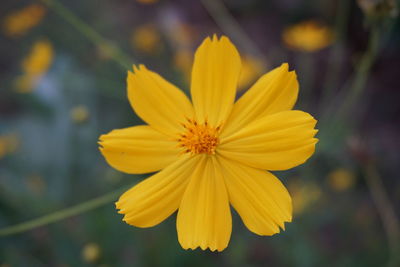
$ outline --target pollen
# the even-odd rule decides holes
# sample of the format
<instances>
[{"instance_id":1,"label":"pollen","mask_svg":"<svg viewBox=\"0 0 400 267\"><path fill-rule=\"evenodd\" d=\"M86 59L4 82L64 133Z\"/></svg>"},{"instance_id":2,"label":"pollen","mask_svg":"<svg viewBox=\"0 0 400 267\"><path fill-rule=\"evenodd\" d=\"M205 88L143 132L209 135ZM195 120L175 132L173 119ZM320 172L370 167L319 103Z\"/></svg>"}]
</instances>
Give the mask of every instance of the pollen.
<instances>
[{"instance_id":1,"label":"pollen","mask_svg":"<svg viewBox=\"0 0 400 267\"><path fill-rule=\"evenodd\" d=\"M197 154L206 153L211 155L215 154L216 148L219 142L218 136L221 126L213 127L205 120L204 124L200 124L194 120L188 118L186 123L182 123L182 125L185 129L185 133L181 134L178 140L179 146L183 148L185 153Z\"/></svg>"}]
</instances>

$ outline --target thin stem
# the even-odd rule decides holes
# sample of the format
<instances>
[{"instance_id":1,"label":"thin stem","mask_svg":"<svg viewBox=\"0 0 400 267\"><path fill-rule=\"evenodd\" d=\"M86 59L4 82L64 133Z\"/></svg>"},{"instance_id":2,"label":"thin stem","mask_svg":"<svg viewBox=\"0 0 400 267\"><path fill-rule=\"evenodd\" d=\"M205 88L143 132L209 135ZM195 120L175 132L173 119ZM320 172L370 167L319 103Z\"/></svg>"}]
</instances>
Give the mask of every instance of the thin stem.
<instances>
[{"instance_id":1,"label":"thin stem","mask_svg":"<svg viewBox=\"0 0 400 267\"><path fill-rule=\"evenodd\" d=\"M266 62L264 54L260 50L249 37L243 28L231 14L221 0L202 0L201 2L215 22L221 29L225 34L229 35L232 39L236 41L248 52L255 54L262 62Z\"/></svg>"},{"instance_id":2,"label":"thin stem","mask_svg":"<svg viewBox=\"0 0 400 267\"><path fill-rule=\"evenodd\" d=\"M338 117L345 115L349 110L354 102L359 98L365 88L365 85L369 76L370 70L375 60L379 50L379 43L381 34L379 28L376 26L372 28L369 39L367 51L366 51L358 65L358 68L354 80L350 86L350 90L348 95L344 101L339 111Z\"/></svg>"},{"instance_id":3,"label":"thin stem","mask_svg":"<svg viewBox=\"0 0 400 267\"><path fill-rule=\"evenodd\" d=\"M0 230L0 236L6 236L15 234L23 232L42 226L46 225L74 216L78 215L91 210L95 209L104 205L112 202L116 200L121 193L128 188L125 186L121 188L114 191L88 201L84 202L72 207L57 211L53 213L31 220L18 224L7 227Z\"/></svg>"},{"instance_id":4,"label":"thin stem","mask_svg":"<svg viewBox=\"0 0 400 267\"><path fill-rule=\"evenodd\" d=\"M333 46L330 51L328 68L326 77L324 85L325 89L323 90L321 99L322 107L332 98L333 90L337 87L341 66L343 59L343 51L344 47L343 41L347 33L349 17L350 17L350 9L351 1L346 0L342 0L338 2L338 7L336 12L335 31L335 42Z\"/></svg>"},{"instance_id":5,"label":"thin stem","mask_svg":"<svg viewBox=\"0 0 400 267\"><path fill-rule=\"evenodd\" d=\"M133 59L129 56L118 47L114 44L104 38L90 26L78 17L61 3L57 0L38 0L44 3L51 8L59 15L70 24L79 32L95 45L97 45L106 50L107 53L110 53L111 58L117 63L124 69L129 69L133 63Z\"/></svg>"},{"instance_id":6,"label":"thin stem","mask_svg":"<svg viewBox=\"0 0 400 267\"><path fill-rule=\"evenodd\" d=\"M349 84L349 86L345 85L342 91L345 95L342 101L332 101L330 105L326 109L322 115L322 120L321 125L327 124L322 132L330 135L335 133L339 130L338 123L345 120L345 115L349 114L351 108L360 97L364 89L370 73L371 68L379 52L381 32L379 27L376 26L371 29L367 49L359 62L354 77Z\"/></svg>"},{"instance_id":7,"label":"thin stem","mask_svg":"<svg viewBox=\"0 0 400 267\"><path fill-rule=\"evenodd\" d=\"M375 165L371 162L366 165L364 172L364 176L371 195L377 211L379 215L381 220L387 237L390 253L390 257L388 263L388 267L400 266L400 254L398 253L400 250L400 225L399 220L396 215L392 204L388 197L387 193L382 182L382 179Z\"/></svg>"}]
</instances>

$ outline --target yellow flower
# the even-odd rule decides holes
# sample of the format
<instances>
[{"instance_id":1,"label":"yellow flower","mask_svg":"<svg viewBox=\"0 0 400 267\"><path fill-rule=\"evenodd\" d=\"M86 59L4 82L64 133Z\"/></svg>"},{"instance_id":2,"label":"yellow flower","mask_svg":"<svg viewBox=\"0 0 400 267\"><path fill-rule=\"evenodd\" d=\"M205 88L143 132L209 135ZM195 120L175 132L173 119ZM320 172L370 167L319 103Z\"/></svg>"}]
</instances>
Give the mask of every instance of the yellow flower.
<instances>
[{"instance_id":1,"label":"yellow flower","mask_svg":"<svg viewBox=\"0 0 400 267\"><path fill-rule=\"evenodd\" d=\"M244 89L256 80L256 79L262 72L264 68L262 62L258 59L252 56L244 56L242 59L241 73L240 74L237 87L239 91ZM173 60L175 67L183 73L186 80L190 81L191 68L193 63L193 59L192 52L188 49L180 49L175 53Z\"/></svg>"},{"instance_id":2,"label":"yellow flower","mask_svg":"<svg viewBox=\"0 0 400 267\"><path fill-rule=\"evenodd\" d=\"M308 113L292 109L297 99L298 85L295 72L288 72L288 65L284 64L263 76L235 103L236 90L241 68L240 56L234 45L224 36L219 39L214 35L212 39L206 38L196 52L192 71L191 86L192 101L178 88L142 65L133 67L133 72L128 71L127 84L128 98L135 112L148 124L113 131L100 137L100 150L109 164L118 170L134 174L159 172L143 181L123 194L116 204L126 223L139 227L149 227L157 225L178 210L177 217L178 240L184 249L200 248L221 251L227 247L231 233L232 223L230 202L249 230L259 235L272 235L285 228L284 223L292 221L292 202L287 190L279 180L269 171L289 169L303 163L313 154L317 140L314 136L316 120Z\"/></svg>"},{"instance_id":3,"label":"yellow flower","mask_svg":"<svg viewBox=\"0 0 400 267\"><path fill-rule=\"evenodd\" d=\"M297 50L308 52L312 52L320 50L330 45L333 41L333 33L331 29L313 20L308 20L289 27L284 30L282 37L284 42L288 47L292 49Z\"/></svg>"},{"instance_id":4,"label":"yellow flower","mask_svg":"<svg viewBox=\"0 0 400 267\"><path fill-rule=\"evenodd\" d=\"M4 34L11 37L18 37L24 35L28 31L37 25L41 22L47 10L43 6L36 4L32 4L22 9L14 12L13 12L5 17L2 24Z\"/></svg>"},{"instance_id":5,"label":"yellow flower","mask_svg":"<svg viewBox=\"0 0 400 267\"><path fill-rule=\"evenodd\" d=\"M39 40L34 43L28 55L22 62L21 66L23 74L17 78L15 82L16 86L16 92L23 93L30 92L44 74L47 72L53 61L54 53L52 44L46 40Z\"/></svg>"},{"instance_id":6,"label":"yellow flower","mask_svg":"<svg viewBox=\"0 0 400 267\"><path fill-rule=\"evenodd\" d=\"M160 34L155 25L149 24L144 25L140 26L133 31L131 39L131 42L134 48L140 52L146 53L149 54L157 54L160 50L162 48L161 44L161 39Z\"/></svg>"},{"instance_id":7,"label":"yellow flower","mask_svg":"<svg viewBox=\"0 0 400 267\"><path fill-rule=\"evenodd\" d=\"M336 191L341 192L345 191L355 185L356 178L354 174L354 173L347 169L343 168L338 168L328 175L328 183L332 189Z\"/></svg>"}]
</instances>

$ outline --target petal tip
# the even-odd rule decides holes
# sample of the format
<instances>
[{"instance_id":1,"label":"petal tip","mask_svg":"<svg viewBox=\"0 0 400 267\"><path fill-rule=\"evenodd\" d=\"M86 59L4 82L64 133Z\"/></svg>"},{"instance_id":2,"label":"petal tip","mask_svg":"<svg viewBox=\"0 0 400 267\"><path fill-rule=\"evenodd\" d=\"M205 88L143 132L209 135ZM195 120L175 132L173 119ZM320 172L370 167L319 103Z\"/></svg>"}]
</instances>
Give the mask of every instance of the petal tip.
<instances>
[{"instance_id":1,"label":"petal tip","mask_svg":"<svg viewBox=\"0 0 400 267\"><path fill-rule=\"evenodd\" d=\"M289 69L289 64L287 62L283 62L285 63L282 63L280 67L285 70L288 71Z\"/></svg>"},{"instance_id":2,"label":"petal tip","mask_svg":"<svg viewBox=\"0 0 400 267\"><path fill-rule=\"evenodd\" d=\"M218 41L218 37L216 33L214 33L212 37L212 42L217 42Z\"/></svg>"}]
</instances>

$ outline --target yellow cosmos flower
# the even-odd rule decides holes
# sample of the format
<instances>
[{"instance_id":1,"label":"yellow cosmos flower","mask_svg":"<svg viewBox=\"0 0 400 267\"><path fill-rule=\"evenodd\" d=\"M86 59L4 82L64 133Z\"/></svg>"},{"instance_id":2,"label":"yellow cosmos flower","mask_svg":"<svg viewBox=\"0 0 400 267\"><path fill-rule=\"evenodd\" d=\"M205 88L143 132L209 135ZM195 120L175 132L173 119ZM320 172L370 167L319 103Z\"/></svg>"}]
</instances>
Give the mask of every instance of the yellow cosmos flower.
<instances>
[{"instance_id":1,"label":"yellow cosmos flower","mask_svg":"<svg viewBox=\"0 0 400 267\"><path fill-rule=\"evenodd\" d=\"M292 204L287 189L269 170L285 170L303 163L313 154L317 140L313 137L318 132L314 128L316 121L310 114L292 109L296 101L298 93L298 84L295 72L288 72L288 65L284 64L263 76L235 103L236 89L241 69L241 60L237 50L227 37L206 38L196 52L192 70L191 89L192 101L178 88L144 66L133 67L133 72L128 72L127 83L128 98L135 112L148 124L116 130L100 137L100 150L109 164L120 171L135 174L160 171L141 182L123 194L116 204L126 223L139 227L153 227L177 211L177 230L179 242L184 249L200 248L221 251L227 247L231 233L232 223L230 203L238 213L249 230L259 235L272 235L285 228L284 223L292 221Z\"/></svg>"},{"instance_id":2,"label":"yellow cosmos flower","mask_svg":"<svg viewBox=\"0 0 400 267\"><path fill-rule=\"evenodd\" d=\"M320 50L330 45L333 41L333 33L331 29L323 25L316 21L311 20L305 21L289 27L285 29L282 35L283 40L286 45L291 49L303 51L308 52L312 52Z\"/></svg>"},{"instance_id":3,"label":"yellow cosmos flower","mask_svg":"<svg viewBox=\"0 0 400 267\"><path fill-rule=\"evenodd\" d=\"M4 18L2 27L5 35L13 37L18 37L25 34L28 31L37 25L41 22L47 10L43 6L36 4L32 4L20 10L11 13Z\"/></svg>"}]
</instances>

